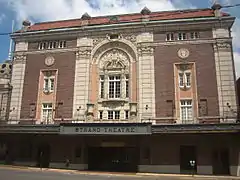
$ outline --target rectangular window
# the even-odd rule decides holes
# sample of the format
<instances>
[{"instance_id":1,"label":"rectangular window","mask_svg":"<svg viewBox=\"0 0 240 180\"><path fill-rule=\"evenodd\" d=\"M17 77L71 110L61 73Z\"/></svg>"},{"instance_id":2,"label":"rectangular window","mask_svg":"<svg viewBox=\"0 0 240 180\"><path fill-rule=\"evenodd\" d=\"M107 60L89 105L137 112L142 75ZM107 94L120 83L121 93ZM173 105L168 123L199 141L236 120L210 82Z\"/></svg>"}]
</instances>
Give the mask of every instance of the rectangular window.
<instances>
[{"instance_id":1,"label":"rectangular window","mask_svg":"<svg viewBox=\"0 0 240 180\"><path fill-rule=\"evenodd\" d=\"M38 48L40 50L46 49L47 47L47 43L45 42L40 42Z\"/></svg>"},{"instance_id":2,"label":"rectangular window","mask_svg":"<svg viewBox=\"0 0 240 180\"><path fill-rule=\"evenodd\" d=\"M181 111L179 112L181 112L180 116L182 121L182 123L189 123L193 121L193 113L192 104L192 100L181 100L180 103L180 107Z\"/></svg>"},{"instance_id":3,"label":"rectangular window","mask_svg":"<svg viewBox=\"0 0 240 180\"><path fill-rule=\"evenodd\" d=\"M120 119L120 111L108 111L108 119L111 120L116 119Z\"/></svg>"},{"instance_id":4,"label":"rectangular window","mask_svg":"<svg viewBox=\"0 0 240 180\"><path fill-rule=\"evenodd\" d=\"M183 73L179 73L179 86L182 87L184 86L184 74Z\"/></svg>"},{"instance_id":5,"label":"rectangular window","mask_svg":"<svg viewBox=\"0 0 240 180\"><path fill-rule=\"evenodd\" d=\"M50 41L48 45L48 48L51 49L57 48L57 42L55 41Z\"/></svg>"},{"instance_id":6,"label":"rectangular window","mask_svg":"<svg viewBox=\"0 0 240 180\"><path fill-rule=\"evenodd\" d=\"M178 33L178 40L186 40L186 33Z\"/></svg>"},{"instance_id":7,"label":"rectangular window","mask_svg":"<svg viewBox=\"0 0 240 180\"><path fill-rule=\"evenodd\" d=\"M53 92L54 90L54 78L52 77L44 77L44 91Z\"/></svg>"},{"instance_id":8,"label":"rectangular window","mask_svg":"<svg viewBox=\"0 0 240 180\"><path fill-rule=\"evenodd\" d=\"M179 87L189 87L187 88L191 87L191 73L189 72L183 72L179 73Z\"/></svg>"},{"instance_id":9,"label":"rectangular window","mask_svg":"<svg viewBox=\"0 0 240 180\"><path fill-rule=\"evenodd\" d=\"M42 121L48 124L51 123L52 119L52 109L53 111L52 103L43 103L42 106Z\"/></svg>"},{"instance_id":10,"label":"rectangular window","mask_svg":"<svg viewBox=\"0 0 240 180\"><path fill-rule=\"evenodd\" d=\"M114 111L114 119L120 119L120 111Z\"/></svg>"},{"instance_id":11,"label":"rectangular window","mask_svg":"<svg viewBox=\"0 0 240 180\"><path fill-rule=\"evenodd\" d=\"M66 46L66 41L59 41L58 48L65 48Z\"/></svg>"},{"instance_id":12,"label":"rectangular window","mask_svg":"<svg viewBox=\"0 0 240 180\"><path fill-rule=\"evenodd\" d=\"M104 76L100 76L100 98L104 98Z\"/></svg>"},{"instance_id":13,"label":"rectangular window","mask_svg":"<svg viewBox=\"0 0 240 180\"><path fill-rule=\"evenodd\" d=\"M126 75L126 82L125 80L126 84L126 87L125 85L126 91L126 98L130 97L129 96L129 77L130 76Z\"/></svg>"},{"instance_id":14,"label":"rectangular window","mask_svg":"<svg viewBox=\"0 0 240 180\"><path fill-rule=\"evenodd\" d=\"M113 116L114 112L112 111L108 111L108 119L113 119L114 115Z\"/></svg>"},{"instance_id":15,"label":"rectangular window","mask_svg":"<svg viewBox=\"0 0 240 180\"><path fill-rule=\"evenodd\" d=\"M103 119L103 111L99 111L99 119Z\"/></svg>"},{"instance_id":16,"label":"rectangular window","mask_svg":"<svg viewBox=\"0 0 240 180\"><path fill-rule=\"evenodd\" d=\"M166 35L166 41L174 41L174 33L169 33L167 34Z\"/></svg>"},{"instance_id":17,"label":"rectangular window","mask_svg":"<svg viewBox=\"0 0 240 180\"><path fill-rule=\"evenodd\" d=\"M109 98L120 98L121 94L121 79L119 75L115 76L109 76Z\"/></svg>"},{"instance_id":18,"label":"rectangular window","mask_svg":"<svg viewBox=\"0 0 240 180\"><path fill-rule=\"evenodd\" d=\"M125 110L125 119L129 119L129 110Z\"/></svg>"},{"instance_id":19,"label":"rectangular window","mask_svg":"<svg viewBox=\"0 0 240 180\"><path fill-rule=\"evenodd\" d=\"M200 37L199 32L191 32L190 35L191 39L199 39Z\"/></svg>"},{"instance_id":20,"label":"rectangular window","mask_svg":"<svg viewBox=\"0 0 240 180\"><path fill-rule=\"evenodd\" d=\"M189 73L185 73L185 76L186 82L185 82L187 87L190 87L191 85L191 74Z\"/></svg>"}]
</instances>

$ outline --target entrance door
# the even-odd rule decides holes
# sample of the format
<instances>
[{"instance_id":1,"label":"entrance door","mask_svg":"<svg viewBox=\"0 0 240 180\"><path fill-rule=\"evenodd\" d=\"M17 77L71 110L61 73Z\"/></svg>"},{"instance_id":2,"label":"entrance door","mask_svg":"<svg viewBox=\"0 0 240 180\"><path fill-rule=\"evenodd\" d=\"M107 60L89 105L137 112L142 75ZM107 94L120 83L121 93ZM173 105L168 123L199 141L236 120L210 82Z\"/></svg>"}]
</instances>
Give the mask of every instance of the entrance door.
<instances>
[{"instance_id":1,"label":"entrance door","mask_svg":"<svg viewBox=\"0 0 240 180\"><path fill-rule=\"evenodd\" d=\"M37 166L43 168L47 168L49 167L50 159L50 148L49 144L43 144L39 146L37 156Z\"/></svg>"},{"instance_id":2,"label":"entrance door","mask_svg":"<svg viewBox=\"0 0 240 180\"><path fill-rule=\"evenodd\" d=\"M214 150L212 155L213 169L213 174L216 175L230 175L230 171L229 166L230 166L229 159L229 153L228 149L217 149L219 150Z\"/></svg>"},{"instance_id":3,"label":"entrance door","mask_svg":"<svg viewBox=\"0 0 240 180\"><path fill-rule=\"evenodd\" d=\"M138 154L136 149L135 148L117 147L90 147L88 150L88 162L89 170L102 171L124 172L136 172L137 170L137 166Z\"/></svg>"},{"instance_id":4,"label":"entrance door","mask_svg":"<svg viewBox=\"0 0 240 180\"><path fill-rule=\"evenodd\" d=\"M194 173L194 175L197 171L197 160L196 147L194 146L181 146L180 149L180 167L181 173L187 173L185 174ZM192 167L190 161L195 161L195 165L193 166Z\"/></svg>"}]
</instances>

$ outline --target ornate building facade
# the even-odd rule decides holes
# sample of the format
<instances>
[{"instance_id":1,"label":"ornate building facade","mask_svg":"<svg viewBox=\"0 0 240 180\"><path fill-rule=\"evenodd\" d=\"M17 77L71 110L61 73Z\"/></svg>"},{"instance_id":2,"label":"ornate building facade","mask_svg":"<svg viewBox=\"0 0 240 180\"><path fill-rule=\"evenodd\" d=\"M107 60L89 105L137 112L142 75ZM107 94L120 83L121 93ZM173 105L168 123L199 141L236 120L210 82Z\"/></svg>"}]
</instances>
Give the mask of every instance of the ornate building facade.
<instances>
[{"instance_id":1,"label":"ornate building facade","mask_svg":"<svg viewBox=\"0 0 240 180\"><path fill-rule=\"evenodd\" d=\"M32 25L27 21L23 21L23 28L19 31L12 34L15 45L11 83L12 87L8 121L5 129L1 131L7 139L5 143L15 142L6 130L20 132L12 127L23 128L22 132L32 132L32 136L23 133L21 142L26 141L25 152L36 154L28 158L28 164L32 164L35 156L39 157L39 153L47 154L45 159L47 167L64 167L64 157L68 156L71 160L72 168L83 169L96 169L112 170L112 159L102 160L98 159L109 151L118 153L125 151L124 157L128 157L125 163L118 165L116 170L150 172L185 173L193 168L196 173L211 174L226 174L239 175L239 157L240 147L236 140L239 135L239 127L237 123L237 103L232 46L232 39L230 30L236 18L220 11L221 7L216 3L211 9L202 9L166 12L152 12L145 7L140 13L114 16L90 17L86 12L81 19L38 23ZM226 144L223 148L216 144L206 147L214 137L213 132L217 132L217 137L221 137ZM227 152L229 158L223 161L217 157L225 157ZM65 138L69 145L58 143ZM10 154L23 157L13 150ZM61 148L61 152L56 153L56 147ZM96 158L100 162L104 163L96 165ZM191 168L190 160L195 162ZM100 134L105 136L88 136ZM159 146L164 143L165 149ZM35 133L43 133L38 137ZM166 155L160 157L159 152ZM29 125L38 129L31 129ZM51 142L56 145L50 147ZM39 145L44 142L44 147ZM212 162L213 157L216 161Z\"/></svg>"}]
</instances>

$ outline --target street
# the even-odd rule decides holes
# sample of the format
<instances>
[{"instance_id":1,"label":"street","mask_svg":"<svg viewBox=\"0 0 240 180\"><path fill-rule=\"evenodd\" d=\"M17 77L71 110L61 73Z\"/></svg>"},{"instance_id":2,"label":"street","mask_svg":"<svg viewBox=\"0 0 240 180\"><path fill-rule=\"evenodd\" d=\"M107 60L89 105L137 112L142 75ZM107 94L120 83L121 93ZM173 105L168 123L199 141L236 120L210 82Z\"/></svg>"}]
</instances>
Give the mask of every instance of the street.
<instances>
[{"instance_id":1,"label":"street","mask_svg":"<svg viewBox=\"0 0 240 180\"><path fill-rule=\"evenodd\" d=\"M202 179L207 179L211 180L224 179L226 178L207 177L209 178L194 177L194 178L190 176L186 177L168 176L144 176L127 174L119 174L99 173L101 174L95 173L89 173L91 174L81 172L73 171L69 171L59 170L61 171L42 169L44 170L36 169L26 169L16 168L0 167L0 180L104 180L108 179L121 180L179 180Z\"/></svg>"}]
</instances>

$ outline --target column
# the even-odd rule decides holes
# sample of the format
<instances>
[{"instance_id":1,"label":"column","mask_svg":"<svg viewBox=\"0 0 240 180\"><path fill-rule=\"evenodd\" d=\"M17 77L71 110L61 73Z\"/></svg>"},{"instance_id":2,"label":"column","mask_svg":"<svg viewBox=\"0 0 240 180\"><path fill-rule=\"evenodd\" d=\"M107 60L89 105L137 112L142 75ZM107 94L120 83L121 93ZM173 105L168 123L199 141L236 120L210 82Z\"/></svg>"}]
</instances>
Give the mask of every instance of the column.
<instances>
[{"instance_id":1,"label":"column","mask_svg":"<svg viewBox=\"0 0 240 180\"><path fill-rule=\"evenodd\" d=\"M144 33L139 35L138 34L137 40L139 44L138 53L139 53L138 64L138 79L139 99L139 105L138 110L140 119L150 118L154 118L155 116L155 83L154 62L154 51L153 47L148 46L143 43L146 43L153 42L153 34L151 33Z\"/></svg>"},{"instance_id":2,"label":"column","mask_svg":"<svg viewBox=\"0 0 240 180\"><path fill-rule=\"evenodd\" d=\"M78 52L77 50L76 55L75 75L74 88L74 92L73 113L73 118L76 120L80 121L84 121L85 119L85 113L87 109L87 105L89 98L89 92L90 88L89 81L90 76L89 72L91 56L92 43L92 39L86 38L79 38L77 41ZM79 109L79 111L76 110Z\"/></svg>"},{"instance_id":3,"label":"column","mask_svg":"<svg viewBox=\"0 0 240 180\"><path fill-rule=\"evenodd\" d=\"M13 67L12 72L11 83L12 89L10 105L9 119L8 123L11 124L15 124L19 122L20 118L21 109L22 99L23 89L25 73L26 61L26 54L23 52L27 50L27 43L17 43L16 46L16 50L13 62ZM22 52L17 52L20 51Z\"/></svg>"}]
</instances>

